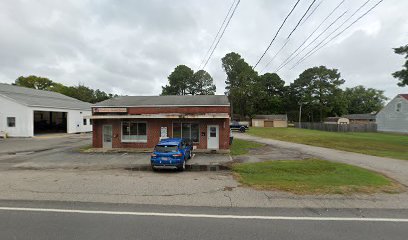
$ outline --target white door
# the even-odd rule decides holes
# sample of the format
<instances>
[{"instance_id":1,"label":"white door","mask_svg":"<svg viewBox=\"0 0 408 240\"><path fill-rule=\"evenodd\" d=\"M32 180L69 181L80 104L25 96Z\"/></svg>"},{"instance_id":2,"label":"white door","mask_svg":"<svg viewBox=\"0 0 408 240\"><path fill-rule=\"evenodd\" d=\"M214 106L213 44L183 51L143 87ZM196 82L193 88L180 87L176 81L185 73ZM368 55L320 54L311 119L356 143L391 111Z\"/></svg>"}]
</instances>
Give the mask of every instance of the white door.
<instances>
[{"instance_id":1,"label":"white door","mask_svg":"<svg viewBox=\"0 0 408 240\"><path fill-rule=\"evenodd\" d=\"M112 125L103 125L103 148L112 148Z\"/></svg>"},{"instance_id":2,"label":"white door","mask_svg":"<svg viewBox=\"0 0 408 240\"><path fill-rule=\"evenodd\" d=\"M210 149L219 149L219 126L217 125L208 125L207 128L207 148Z\"/></svg>"}]
</instances>

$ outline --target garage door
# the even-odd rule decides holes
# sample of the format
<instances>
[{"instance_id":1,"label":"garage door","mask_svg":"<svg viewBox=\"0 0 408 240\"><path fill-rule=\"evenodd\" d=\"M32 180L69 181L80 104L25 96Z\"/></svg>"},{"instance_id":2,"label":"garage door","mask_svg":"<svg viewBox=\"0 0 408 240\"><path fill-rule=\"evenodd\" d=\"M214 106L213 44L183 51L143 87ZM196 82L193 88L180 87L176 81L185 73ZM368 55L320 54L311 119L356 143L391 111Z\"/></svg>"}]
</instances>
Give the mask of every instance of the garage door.
<instances>
[{"instance_id":1,"label":"garage door","mask_svg":"<svg viewBox=\"0 0 408 240\"><path fill-rule=\"evenodd\" d=\"M264 122L264 126L267 127L273 127L273 121L267 120L265 121Z\"/></svg>"},{"instance_id":2,"label":"garage door","mask_svg":"<svg viewBox=\"0 0 408 240\"><path fill-rule=\"evenodd\" d=\"M67 113L65 112L40 111L34 111L34 134L55 133L66 133L67 131Z\"/></svg>"}]
</instances>

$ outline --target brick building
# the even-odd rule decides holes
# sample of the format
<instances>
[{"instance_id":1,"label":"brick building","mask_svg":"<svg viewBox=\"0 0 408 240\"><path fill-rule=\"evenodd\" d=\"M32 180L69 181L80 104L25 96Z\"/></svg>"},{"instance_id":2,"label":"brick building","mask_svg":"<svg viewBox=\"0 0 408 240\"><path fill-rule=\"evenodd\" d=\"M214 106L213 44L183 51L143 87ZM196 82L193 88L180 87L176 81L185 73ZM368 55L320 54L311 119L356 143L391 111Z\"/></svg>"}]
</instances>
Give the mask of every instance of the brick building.
<instances>
[{"instance_id":1,"label":"brick building","mask_svg":"<svg viewBox=\"0 0 408 240\"><path fill-rule=\"evenodd\" d=\"M152 148L158 143L161 138L178 137L189 139L193 142L195 149L202 150L228 150L230 131L229 127L230 111L230 104L226 96L220 95L209 95L203 96L128 96L115 98L98 103L92 106L93 135L93 148Z\"/></svg>"}]
</instances>

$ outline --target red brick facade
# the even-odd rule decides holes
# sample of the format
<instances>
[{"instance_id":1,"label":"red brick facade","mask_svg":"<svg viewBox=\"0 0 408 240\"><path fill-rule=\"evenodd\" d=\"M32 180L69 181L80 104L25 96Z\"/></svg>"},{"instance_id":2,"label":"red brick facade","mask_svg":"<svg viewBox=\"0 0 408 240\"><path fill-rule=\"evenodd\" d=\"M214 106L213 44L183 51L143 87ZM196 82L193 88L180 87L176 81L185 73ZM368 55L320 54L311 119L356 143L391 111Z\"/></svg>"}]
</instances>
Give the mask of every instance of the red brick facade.
<instances>
[{"instance_id":1,"label":"red brick facade","mask_svg":"<svg viewBox=\"0 0 408 240\"><path fill-rule=\"evenodd\" d=\"M103 139L102 135L103 129L103 125L112 125L112 133L113 137L112 144L112 148L152 148L159 142L161 127L167 127L168 137L173 137L173 123L185 122L190 123L199 123L199 133L200 135L199 142L193 144L199 149L207 149L207 125L219 125L219 149L229 149L229 139L230 135L229 120L228 118L196 118L188 119L182 118L178 119L154 118L141 118L136 115L143 114L154 114L173 113L191 115L213 113L225 113L229 114L230 108L223 106L218 107L214 106L215 107L150 107L128 108L128 115L135 115L135 118L117 119L93 119L93 148L103 148ZM138 121L147 123L147 142L122 142L122 132L121 125L122 121Z\"/></svg>"},{"instance_id":2,"label":"red brick facade","mask_svg":"<svg viewBox=\"0 0 408 240\"><path fill-rule=\"evenodd\" d=\"M217 113L229 113L230 109L229 107L225 106L210 106L206 107L146 107L128 108L128 114L132 115L141 114L155 114L172 113L193 114Z\"/></svg>"}]
</instances>

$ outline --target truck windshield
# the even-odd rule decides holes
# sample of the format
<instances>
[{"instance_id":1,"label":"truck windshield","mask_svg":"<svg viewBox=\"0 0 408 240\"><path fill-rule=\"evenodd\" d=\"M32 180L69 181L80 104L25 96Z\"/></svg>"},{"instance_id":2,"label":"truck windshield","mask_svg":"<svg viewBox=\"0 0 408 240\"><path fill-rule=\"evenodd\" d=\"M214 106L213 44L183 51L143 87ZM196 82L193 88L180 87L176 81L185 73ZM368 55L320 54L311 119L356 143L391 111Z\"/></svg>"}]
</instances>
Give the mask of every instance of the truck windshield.
<instances>
[{"instance_id":1,"label":"truck windshield","mask_svg":"<svg viewBox=\"0 0 408 240\"><path fill-rule=\"evenodd\" d=\"M178 150L177 145L158 145L155 147L155 151L158 152L168 153L169 152L177 152Z\"/></svg>"}]
</instances>

